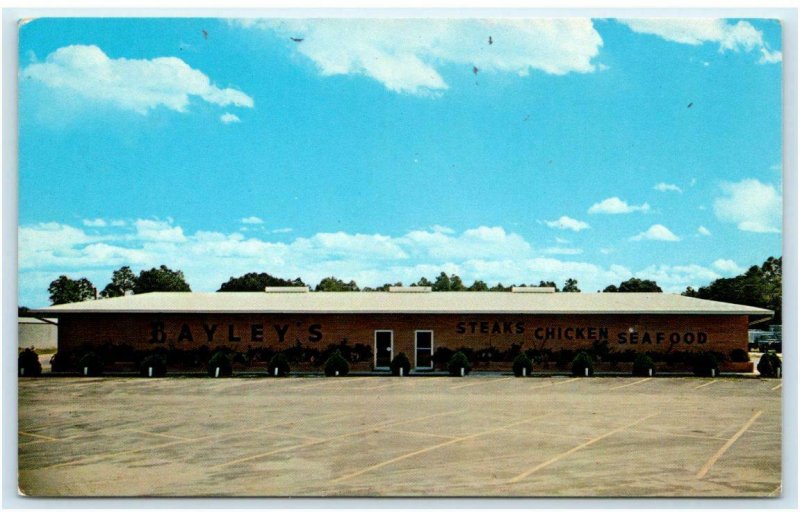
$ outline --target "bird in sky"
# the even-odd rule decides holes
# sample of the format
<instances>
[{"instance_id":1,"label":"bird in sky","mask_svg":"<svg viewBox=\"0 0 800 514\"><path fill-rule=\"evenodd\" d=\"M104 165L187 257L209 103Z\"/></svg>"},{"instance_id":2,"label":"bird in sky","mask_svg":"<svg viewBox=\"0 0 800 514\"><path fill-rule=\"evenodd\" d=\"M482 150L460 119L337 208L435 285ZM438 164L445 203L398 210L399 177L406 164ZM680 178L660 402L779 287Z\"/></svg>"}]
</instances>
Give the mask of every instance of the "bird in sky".
<instances>
[{"instance_id":1,"label":"bird in sky","mask_svg":"<svg viewBox=\"0 0 800 514\"><path fill-rule=\"evenodd\" d=\"M691 108L693 106L693 102L690 102L687 106L687 108Z\"/></svg>"},{"instance_id":2,"label":"bird in sky","mask_svg":"<svg viewBox=\"0 0 800 514\"><path fill-rule=\"evenodd\" d=\"M290 37L290 39L294 42L298 43L303 41L305 39L303 38Z\"/></svg>"},{"instance_id":3,"label":"bird in sky","mask_svg":"<svg viewBox=\"0 0 800 514\"><path fill-rule=\"evenodd\" d=\"M488 41L489 45L492 45L493 44L493 40L491 36L489 36Z\"/></svg>"},{"instance_id":4,"label":"bird in sky","mask_svg":"<svg viewBox=\"0 0 800 514\"><path fill-rule=\"evenodd\" d=\"M473 66L472 71L476 76L479 71L479 69L477 67Z\"/></svg>"},{"instance_id":5,"label":"bird in sky","mask_svg":"<svg viewBox=\"0 0 800 514\"><path fill-rule=\"evenodd\" d=\"M204 38L204 39L208 39L208 32L204 29L202 30L202 34Z\"/></svg>"}]
</instances>

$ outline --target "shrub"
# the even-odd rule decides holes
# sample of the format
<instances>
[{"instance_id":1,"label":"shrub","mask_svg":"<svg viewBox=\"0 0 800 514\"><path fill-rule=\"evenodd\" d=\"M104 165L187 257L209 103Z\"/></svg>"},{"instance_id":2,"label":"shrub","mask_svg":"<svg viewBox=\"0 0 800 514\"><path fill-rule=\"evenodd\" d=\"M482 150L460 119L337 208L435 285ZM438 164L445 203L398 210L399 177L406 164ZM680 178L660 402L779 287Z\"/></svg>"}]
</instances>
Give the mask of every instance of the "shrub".
<instances>
[{"instance_id":1,"label":"shrub","mask_svg":"<svg viewBox=\"0 0 800 514\"><path fill-rule=\"evenodd\" d=\"M209 376L213 377L217 376L217 368L219 368L219 377L232 376L232 360L228 352L221 350L217 350L211 357L208 362L208 372Z\"/></svg>"},{"instance_id":2,"label":"shrub","mask_svg":"<svg viewBox=\"0 0 800 514\"><path fill-rule=\"evenodd\" d=\"M454 353L453 350L446 347L437 347L434 353L432 358L436 369L442 370L446 369L448 363Z\"/></svg>"},{"instance_id":3,"label":"shrub","mask_svg":"<svg viewBox=\"0 0 800 514\"><path fill-rule=\"evenodd\" d=\"M557 368L562 368L566 367L569 363L573 361L575 357L575 354L572 350L564 349L563 348L553 353L553 357L555 361Z\"/></svg>"},{"instance_id":4,"label":"shrub","mask_svg":"<svg viewBox=\"0 0 800 514\"><path fill-rule=\"evenodd\" d=\"M572 362L572 376L586 376L586 369L588 369L588 375L591 376L593 375L593 363L591 358L589 354L581 350L575 357Z\"/></svg>"},{"instance_id":5,"label":"shrub","mask_svg":"<svg viewBox=\"0 0 800 514\"><path fill-rule=\"evenodd\" d=\"M89 376L98 376L102 374L103 370L103 361L97 353L91 351L84 354L78 362L78 368L80 373Z\"/></svg>"},{"instance_id":6,"label":"shrub","mask_svg":"<svg viewBox=\"0 0 800 514\"><path fill-rule=\"evenodd\" d=\"M349 365L348 363L338 350L335 350L325 362L324 369L325 376L336 376L338 371L338 376L346 376L349 372Z\"/></svg>"},{"instance_id":7,"label":"shrub","mask_svg":"<svg viewBox=\"0 0 800 514\"><path fill-rule=\"evenodd\" d=\"M40 376L42 371L38 356L38 355L33 349L27 348L20 353L18 359L18 368L19 376Z\"/></svg>"},{"instance_id":8,"label":"shrub","mask_svg":"<svg viewBox=\"0 0 800 514\"><path fill-rule=\"evenodd\" d=\"M75 368L74 355L66 351L58 351L50 358L51 370L53 372L63 372L72 370Z\"/></svg>"},{"instance_id":9,"label":"shrub","mask_svg":"<svg viewBox=\"0 0 800 514\"><path fill-rule=\"evenodd\" d=\"M391 374L395 376L400 376L400 371L402 368L403 376L408 376L411 367L410 362L407 356L401 351L390 363Z\"/></svg>"},{"instance_id":10,"label":"shrub","mask_svg":"<svg viewBox=\"0 0 800 514\"><path fill-rule=\"evenodd\" d=\"M452 356L448 362L448 369L450 376L461 376L461 370L464 369L464 375L468 375L471 370L471 368L469 360L463 352L459 351L452 355Z\"/></svg>"},{"instance_id":11,"label":"shrub","mask_svg":"<svg viewBox=\"0 0 800 514\"><path fill-rule=\"evenodd\" d=\"M652 375L655 375L655 365L653 359L648 355L644 353L639 353L636 357L633 364L632 374L635 376L650 376L651 371L652 369Z\"/></svg>"},{"instance_id":12,"label":"shrub","mask_svg":"<svg viewBox=\"0 0 800 514\"><path fill-rule=\"evenodd\" d=\"M719 373L718 362L715 356L708 352L703 352L695 355L693 361L693 373L697 376L717 376Z\"/></svg>"},{"instance_id":13,"label":"shrub","mask_svg":"<svg viewBox=\"0 0 800 514\"><path fill-rule=\"evenodd\" d=\"M143 358L140 365L140 375L143 377L149 377L150 368L152 368L152 377L162 377L166 375L167 369L167 360L165 355L153 353Z\"/></svg>"},{"instance_id":14,"label":"shrub","mask_svg":"<svg viewBox=\"0 0 800 514\"><path fill-rule=\"evenodd\" d=\"M530 358L526 355L524 353L520 353L514 360L512 366L513 371L514 375L518 377L523 376L523 369L525 372L525 376L530 375L532 368L532 362Z\"/></svg>"},{"instance_id":15,"label":"shrub","mask_svg":"<svg viewBox=\"0 0 800 514\"><path fill-rule=\"evenodd\" d=\"M782 363L779 357L775 353L767 352L762 355L757 365L757 368L761 376L767 378L778 378L778 368L782 368Z\"/></svg>"},{"instance_id":16,"label":"shrub","mask_svg":"<svg viewBox=\"0 0 800 514\"><path fill-rule=\"evenodd\" d=\"M289 363L287 358L284 354L279 352L280 353L275 353L269 362L269 371L273 376L284 377L288 375L290 371Z\"/></svg>"},{"instance_id":17,"label":"shrub","mask_svg":"<svg viewBox=\"0 0 800 514\"><path fill-rule=\"evenodd\" d=\"M730 352L730 357L732 362L749 362L750 358L748 352L740 348L736 348Z\"/></svg>"}]
</instances>

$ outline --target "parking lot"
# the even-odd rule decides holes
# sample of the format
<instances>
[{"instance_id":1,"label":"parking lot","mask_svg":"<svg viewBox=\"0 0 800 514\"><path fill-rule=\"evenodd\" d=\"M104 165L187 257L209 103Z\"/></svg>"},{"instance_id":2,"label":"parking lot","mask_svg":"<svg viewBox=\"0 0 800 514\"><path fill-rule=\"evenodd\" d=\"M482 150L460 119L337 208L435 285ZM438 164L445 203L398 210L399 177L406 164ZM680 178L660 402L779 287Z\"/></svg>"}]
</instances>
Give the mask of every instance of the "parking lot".
<instances>
[{"instance_id":1,"label":"parking lot","mask_svg":"<svg viewBox=\"0 0 800 514\"><path fill-rule=\"evenodd\" d=\"M628 377L581 378L488 376L444 377L242 378L221 379L172 377L158 379L57 377L19 380L19 486L25 494L39 496L539 496L778 496L781 478L781 381L752 378Z\"/></svg>"}]
</instances>

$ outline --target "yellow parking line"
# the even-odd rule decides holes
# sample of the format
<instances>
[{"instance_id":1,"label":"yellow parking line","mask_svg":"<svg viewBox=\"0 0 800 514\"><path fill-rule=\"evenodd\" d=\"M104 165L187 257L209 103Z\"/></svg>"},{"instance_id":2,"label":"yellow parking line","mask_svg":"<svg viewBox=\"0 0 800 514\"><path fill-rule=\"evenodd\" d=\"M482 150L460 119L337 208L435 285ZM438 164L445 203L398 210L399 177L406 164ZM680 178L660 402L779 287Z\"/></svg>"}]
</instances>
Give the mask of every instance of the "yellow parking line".
<instances>
[{"instance_id":1,"label":"yellow parking line","mask_svg":"<svg viewBox=\"0 0 800 514\"><path fill-rule=\"evenodd\" d=\"M710 385L718 381L719 380L715 379L713 380L695 387L693 388L696 389L697 389L705 387Z\"/></svg>"},{"instance_id":2,"label":"yellow parking line","mask_svg":"<svg viewBox=\"0 0 800 514\"><path fill-rule=\"evenodd\" d=\"M704 465L698 472L695 477L698 479L703 478L706 474L716 462L755 421L764 411L758 411L746 422L744 426L725 443Z\"/></svg>"},{"instance_id":3,"label":"yellow parking line","mask_svg":"<svg viewBox=\"0 0 800 514\"><path fill-rule=\"evenodd\" d=\"M515 483L542 469L547 466L554 463L563 458L614 434L643 422L657 415L657 412L639 419L633 422L612 430L568 450L532 468L521 473L509 480L509 483Z\"/></svg>"},{"instance_id":4,"label":"yellow parking line","mask_svg":"<svg viewBox=\"0 0 800 514\"><path fill-rule=\"evenodd\" d=\"M467 387L471 387L479 385L485 385L489 383L503 381L511 380L516 377L507 377L503 378L488 380L479 380L471 383L450 387L451 390L462 389Z\"/></svg>"},{"instance_id":5,"label":"yellow parking line","mask_svg":"<svg viewBox=\"0 0 800 514\"><path fill-rule=\"evenodd\" d=\"M408 431L392 429L382 429L381 432L394 433L412 435L420 436L425 437L430 437L447 439L449 440L454 439L454 437L441 435L432 433L421 432L415 431Z\"/></svg>"},{"instance_id":6,"label":"yellow parking line","mask_svg":"<svg viewBox=\"0 0 800 514\"><path fill-rule=\"evenodd\" d=\"M286 389L289 391L301 390L313 387L338 384L339 385L352 383L354 382L372 379L373 377L344 378L340 377L327 377L320 379L314 379L314 383L306 384L301 386L293 387Z\"/></svg>"},{"instance_id":7,"label":"yellow parking line","mask_svg":"<svg viewBox=\"0 0 800 514\"><path fill-rule=\"evenodd\" d=\"M331 437L312 442L304 443L245 457L211 466L205 469L216 469L223 467L258 459L275 454L316 445L340 439L351 437L378 430L390 426L409 423L446 415L462 412L467 409L452 411L434 414L411 419L402 420L374 425L368 428Z\"/></svg>"},{"instance_id":8,"label":"yellow parking line","mask_svg":"<svg viewBox=\"0 0 800 514\"><path fill-rule=\"evenodd\" d=\"M150 432L142 430L134 429L125 429L125 431L143 434L172 439L175 439L183 441L192 441L193 439L172 435L162 433L154 432Z\"/></svg>"},{"instance_id":9,"label":"yellow parking line","mask_svg":"<svg viewBox=\"0 0 800 514\"><path fill-rule=\"evenodd\" d=\"M59 463L48 466L41 469L50 469L80 464L97 460L103 460L114 457L164 448L180 444L185 444L191 442L195 442L234 435L253 432L256 430L254 428L240 431L216 434L194 439L184 440L179 440L159 445L129 449L124 451L109 453L93 455L71 461Z\"/></svg>"},{"instance_id":10,"label":"yellow parking line","mask_svg":"<svg viewBox=\"0 0 800 514\"><path fill-rule=\"evenodd\" d=\"M321 439L319 438L297 434L276 431L264 429L256 429L255 432L260 433L276 435L284 437L305 439L311 441L320 441Z\"/></svg>"},{"instance_id":11,"label":"yellow parking line","mask_svg":"<svg viewBox=\"0 0 800 514\"><path fill-rule=\"evenodd\" d=\"M772 388L770 389L774 391L782 387L782 382L780 383L779 384Z\"/></svg>"},{"instance_id":12,"label":"yellow parking line","mask_svg":"<svg viewBox=\"0 0 800 514\"><path fill-rule=\"evenodd\" d=\"M27 432L19 431L18 433L21 435L29 436L31 437L40 438L44 440L53 441L58 441L59 439L51 437Z\"/></svg>"},{"instance_id":13,"label":"yellow parking line","mask_svg":"<svg viewBox=\"0 0 800 514\"><path fill-rule=\"evenodd\" d=\"M524 423L528 423L534 420L545 416L544 414L531 418L515 422L510 424L467 436L460 437L402 455L342 476L331 481L331 483L338 483L386 466L415 456L457 443L487 435L513 427Z\"/></svg>"},{"instance_id":14,"label":"yellow parking line","mask_svg":"<svg viewBox=\"0 0 800 514\"><path fill-rule=\"evenodd\" d=\"M614 390L632 386L652 380L652 377L648 377L650 378L645 378L641 380L631 383L618 386L610 388L610 390Z\"/></svg>"},{"instance_id":15,"label":"yellow parking line","mask_svg":"<svg viewBox=\"0 0 800 514\"><path fill-rule=\"evenodd\" d=\"M583 377L576 377L574 378L562 381L552 382L548 384L540 385L529 388L532 390L563 384L564 384L578 380L579 380Z\"/></svg>"}]
</instances>

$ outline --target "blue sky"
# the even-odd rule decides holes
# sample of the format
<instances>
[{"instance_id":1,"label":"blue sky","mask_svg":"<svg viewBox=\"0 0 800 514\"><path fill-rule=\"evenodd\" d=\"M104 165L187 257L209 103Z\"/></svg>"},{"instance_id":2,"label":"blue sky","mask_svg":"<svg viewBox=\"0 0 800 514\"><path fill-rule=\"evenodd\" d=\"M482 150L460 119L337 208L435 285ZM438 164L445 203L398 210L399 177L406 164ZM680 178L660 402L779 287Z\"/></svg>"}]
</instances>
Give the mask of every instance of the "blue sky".
<instances>
[{"instance_id":1,"label":"blue sky","mask_svg":"<svg viewBox=\"0 0 800 514\"><path fill-rule=\"evenodd\" d=\"M732 275L781 251L781 29L777 20L733 19L615 20L564 19L272 20L178 19L37 19L20 27L19 274L20 305L46 306L48 284L58 276L87 277L102 289L115 269L129 264L135 271L163 264L183 270L194 291L212 291L231 276L255 270L314 283L330 274L368 286L435 276L441 270L493 283L526 283L575 277L586 292L635 276L654 279L668 292Z\"/></svg>"}]
</instances>

